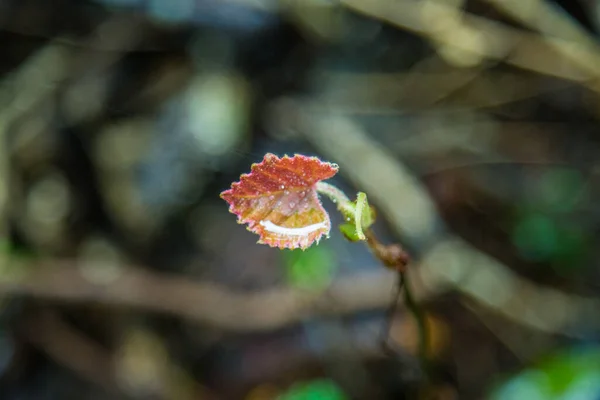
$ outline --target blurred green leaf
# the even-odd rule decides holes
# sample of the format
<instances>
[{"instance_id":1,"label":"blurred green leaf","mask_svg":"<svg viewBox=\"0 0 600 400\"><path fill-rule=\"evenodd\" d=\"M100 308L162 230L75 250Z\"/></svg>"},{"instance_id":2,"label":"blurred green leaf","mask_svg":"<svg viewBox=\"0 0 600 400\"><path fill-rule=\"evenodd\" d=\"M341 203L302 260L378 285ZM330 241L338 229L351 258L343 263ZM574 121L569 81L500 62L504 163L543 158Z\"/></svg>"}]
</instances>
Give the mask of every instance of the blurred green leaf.
<instances>
[{"instance_id":1,"label":"blurred green leaf","mask_svg":"<svg viewBox=\"0 0 600 400\"><path fill-rule=\"evenodd\" d=\"M36 254L21 247L15 246L10 240L2 239L0 242L0 274L5 278L9 277L14 278L20 277L28 272L25 263L30 262L36 258Z\"/></svg>"},{"instance_id":2,"label":"blurred green leaf","mask_svg":"<svg viewBox=\"0 0 600 400\"><path fill-rule=\"evenodd\" d=\"M519 219L514 229L512 237L513 242L524 258L534 261L549 262L558 273L565 274L571 274L577 272L582 265L590 249L590 244L586 232L583 228L568 221L562 221L550 215L530 211Z\"/></svg>"},{"instance_id":3,"label":"blurred green leaf","mask_svg":"<svg viewBox=\"0 0 600 400\"><path fill-rule=\"evenodd\" d=\"M344 393L333 381L325 379L320 380L315 380L307 383L297 384L295 385L277 399L279 400L345 400L349 398Z\"/></svg>"},{"instance_id":4,"label":"blurred green leaf","mask_svg":"<svg viewBox=\"0 0 600 400\"><path fill-rule=\"evenodd\" d=\"M545 374L534 371L527 371L510 380L494 391L491 400L513 400L517 399L540 400L550 400L551 392L549 384L548 378Z\"/></svg>"},{"instance_id":5,"label":"blurred green leaf","mask_svg":"<svg viewBox=\"0 0 600 400\"><path fill-rule=\"evenodd\" d=\"M517 224L513 233L513 242L519 249L524 257L530 260L537 261L544 261L550 259L558 245L558 237L557 228L553 219L545 215L537 213L532 213L523 217Z\"/></svg>"},{"instance_id":6,"label":"blurred green leaf","mask_svg":"<svg viewBox=\"0 0 600 400\"><path fill-rule=\"evenodd\" d=\"M0 254L10 255L12 258L25 259L30 259L35 258L35 254L31 251L27 250L22 247L16 246L9 240L1 237L0 242Z\"/></svg>"},{"instance_id":7,"label":"blurred green leaf","mask_svg":"<svg viewBox=\"0 0 600 400\"><path fill-rule=\"evenodd\" d=\"M582 349L569 350L557 353L542 361L535 367L525 371L503 383L493 391L492 400L532 399L557 400L597 400L600 396L600 348Z\"/></svg>"},{"instance_id":8,"label":"blurred green leaf","mask_svg":"<svg viewBox=\"0 0 600 400\"><path fill-rule=\"evenodd\" d=\"M333 251L324 244L311 247L303 251L299 249L294 250L290 250L283 252L284 260L284 264L286 271L286 277L289 284L295 287L313 290L321 290L326 287L331 283L337 264Z\"/></svg>"},{"instance_id":9,"label":"blurred green leaf","mask_svg":"<svg viewBox=\"0 0 600 400\"><path fill-rule=\"evenodd\" d=\"M519 250L523 257L530 260L550 263L553 269L562 275L570 275L577 272L582 267L591 247L586 228L579 225L574 226L570 217L570 213L575 212L578 206L587 199L587 187L584 178L580 172L574 169L564 168L554 168L545 172L535 184L531 186L532 196L523 204L519 206L518 216L513 230L512 239L514 244Z\"/></svg>"}]
</instances>

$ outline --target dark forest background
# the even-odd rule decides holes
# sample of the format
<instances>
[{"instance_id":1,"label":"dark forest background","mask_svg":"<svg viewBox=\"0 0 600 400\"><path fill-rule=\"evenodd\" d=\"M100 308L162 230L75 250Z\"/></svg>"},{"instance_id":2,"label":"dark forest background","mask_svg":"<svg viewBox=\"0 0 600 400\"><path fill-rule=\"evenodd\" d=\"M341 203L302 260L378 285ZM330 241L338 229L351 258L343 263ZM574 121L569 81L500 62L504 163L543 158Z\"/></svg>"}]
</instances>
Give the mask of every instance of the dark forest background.
<instances>
[{"instance_id":1,"label":"dark forest background","mask_svg":"<svg viewBox=\"0 0 600 400\"><path fill-rule=\"evenodd\" d=\"M0 0L0 400L202 399L286 400L395 399L600 400L600 124L600 53L597 39L600 26L600 5L597 1L405 0L57 0ZM382 267L363 244L346 242L336 227L342 222L332 203L323 201L334 222L331 237L305 252L275 249L256 243L257 237L238 224L219 195L267 153L316 155L341 167L333 182L350 195L363 190L378 213L375 229L385 243L400 242L413 256L407 272L416 298L426 316L428 353L422 358L418 327L402 301L391 318L386 312L394 298L395 273ZM380 342L389 322L388 348Z\"/></svg>"}]
</instances>

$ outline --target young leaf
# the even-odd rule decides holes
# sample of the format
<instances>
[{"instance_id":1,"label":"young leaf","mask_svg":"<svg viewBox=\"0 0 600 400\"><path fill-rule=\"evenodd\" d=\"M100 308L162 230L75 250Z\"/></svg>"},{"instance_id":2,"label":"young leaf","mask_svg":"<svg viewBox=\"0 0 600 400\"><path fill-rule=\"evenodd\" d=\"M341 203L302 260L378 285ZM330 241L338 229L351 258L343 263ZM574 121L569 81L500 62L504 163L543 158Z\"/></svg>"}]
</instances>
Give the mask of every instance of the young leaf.
<instances>
[{"instance_id":1,"label":"young leaf","mask_svg":"<svg viewBox=\"0 0 600 400\"><path fill-rule=\"evenodd\" d=\"M362 241L366 240L363 229L368 229L375 222L376 212L374 208L370 206L364 193L359 193L356 202L349 204L354 208L354 212L352 216L347 217L347 222L338 227L347 240L354 242Z\"/></svg>"},{"instance_id":2,"label":"young leaf","mask_svg":"<svg viewBox=\"0 0 600 400\"><path fill-rule=\"evenodd\" d=\"M229 211L238 216L238 223L248 224L248 229L260 236L259 243L267 244L273 247L294 249L298 248L305 249L319 240L324 235L328 236L331 225L329 217L319 201L315 187L317 182L333 177L338 171L338 165L321 161L315 157L308 157L297 154L292 157L285 156L280 158L273 154L267 153L261 163L251 165L251 173L242 175L239 182L232 183L232 188L221 193L221 197L230 204Z\"/></svg>"},{"instance_id":3,"label":"young leaf","mask_svg":"<svg viewBox=\"0 0 600 400\"><path fill-rule=\"evenodd\" d=\"M355 224L351 223L344 223L339 226L340 231L348 241L352 242L356 242L361 241L361 239L357 234L356 228Z\"/></svg>"}]
</instances>

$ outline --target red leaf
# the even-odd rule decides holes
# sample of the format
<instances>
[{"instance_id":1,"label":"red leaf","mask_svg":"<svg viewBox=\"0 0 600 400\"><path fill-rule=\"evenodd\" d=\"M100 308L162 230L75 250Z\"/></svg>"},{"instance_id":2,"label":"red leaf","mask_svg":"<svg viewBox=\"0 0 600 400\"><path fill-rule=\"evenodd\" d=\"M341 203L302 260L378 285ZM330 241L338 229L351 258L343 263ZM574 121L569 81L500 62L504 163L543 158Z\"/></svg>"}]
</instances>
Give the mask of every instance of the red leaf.
<instances>
[{"instance_id":1,"label":"red leaf","mask_svg":"<svg viewBox=\"0 0 600 400\"><path fill-rule=\"evenodd\" d=\"M322 206L318 198L315 186L317 182L333 177L338 171L338 165L320 161L317 157L309 157L297 154L292 157L285 156L281 158L268 152L261 163L251 165L251 173L242 175L239 182L233 183L231 189L222 192L220 196L230 204L229 211L238 216L238 223L248 224L248 229L261 237L258 242L281 248L307 248L324 235L328 236L331 225L329 216Z\"/></svg>"}]
</instances>

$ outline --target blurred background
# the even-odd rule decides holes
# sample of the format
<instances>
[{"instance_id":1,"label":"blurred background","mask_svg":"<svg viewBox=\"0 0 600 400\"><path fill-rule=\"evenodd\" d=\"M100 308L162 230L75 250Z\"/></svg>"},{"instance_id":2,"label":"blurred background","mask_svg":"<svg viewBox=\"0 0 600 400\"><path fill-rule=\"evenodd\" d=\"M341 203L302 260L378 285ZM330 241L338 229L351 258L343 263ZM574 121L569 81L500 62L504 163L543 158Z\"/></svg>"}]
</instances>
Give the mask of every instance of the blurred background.
<instances>
[{"instance_id":1,"label":"blurred background","mask_svg":"<svg viewBox=\"0 0 600 400\"><path fill-rule=\"evenodd\" d=\"M285 400L397 399L600 400L600 125L600 53L597 40L600 23L600 3L594 0L56 0L0 0L0 400L202 399ZM375 230L384 243L401 243L413 257L407 275L428 327L424 336L402 300L393 315L386 312L394 298L395 273L382 267L363 244L346 242L336 227L342 222L332 203L323 201L334 223L330 238L304 252L275 249L256 243L258 237L239 225L219 195L267 153L316 155L341 167L331 182L352 196L363 190L378 213ZM427 353L418 352L425 339Z\"/></svg>"}]
</instances>

